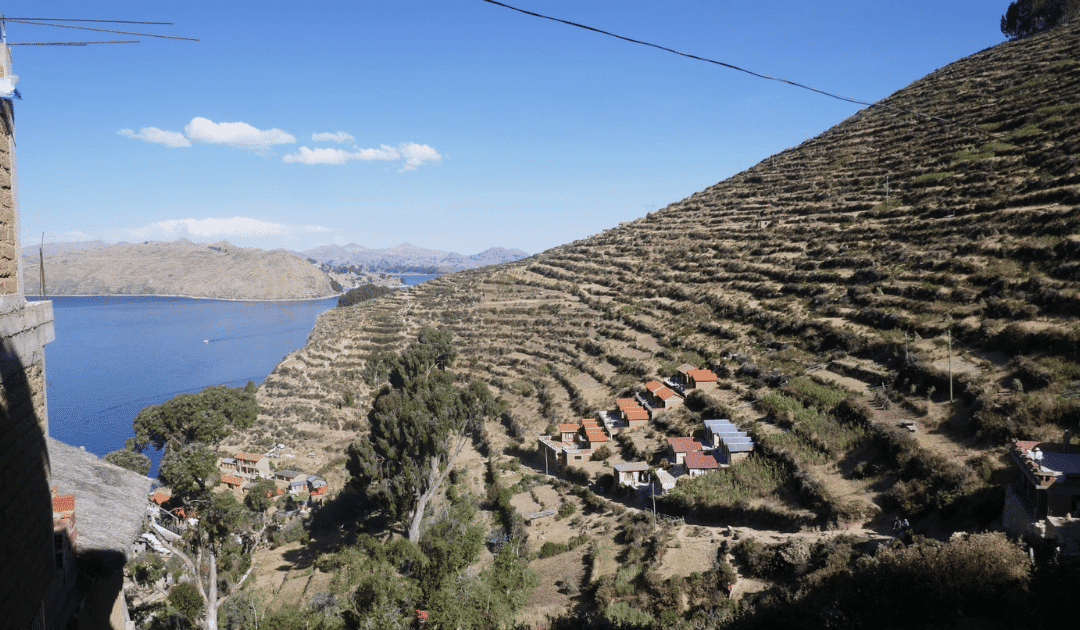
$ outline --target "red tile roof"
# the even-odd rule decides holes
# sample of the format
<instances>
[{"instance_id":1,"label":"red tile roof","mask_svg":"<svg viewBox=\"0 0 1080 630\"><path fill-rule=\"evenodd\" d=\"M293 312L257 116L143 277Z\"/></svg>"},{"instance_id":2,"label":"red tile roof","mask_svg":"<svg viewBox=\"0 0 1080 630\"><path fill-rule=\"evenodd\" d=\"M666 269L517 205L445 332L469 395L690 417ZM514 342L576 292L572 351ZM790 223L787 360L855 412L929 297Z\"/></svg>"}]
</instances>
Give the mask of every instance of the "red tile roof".
<instances>
[{"instance_id":1,"label":"red tile roof","mask_svg":"<svg viewBox=\"0 0 1080 630\"><path fill-rule=\"evenodd\" d=\"M718 379L717 375L710 370L702 369L700 370L692 370L688 372L688 377L696 382L716 382Z\"/></svg>"},{"instance_id":2,"label":"red tile roof","mask_svg":"<svg viewBox=\"0 0 1080 630\"><path fill-rule=\"evenodd\" d=\"M235 459L244 461L257 462L264 456L255 454L243 452L235 455Z\"/></svg>"},{"instance_id":3,"label":"red tile roof","mask_svg":"<svg viewBox=\"0 0 1080 630\"><path fill-rule=\"evenodd\" d=\"M238 486L243 484L244 480L238 477L227 475L221 475L220 479L222 483L230 485L234 485Z\"/></svg>"},{"instance_id":4,"label":"red tile roof","mask_svg":"<svg viewBox=\"0 0 1080 630\"><path fill-rule=\"evenodd\" d=\"M683 374L687 374L695 369L693 365L685 363L676 368L677 372Z\"/></svg>"},{"instance_id":5,"label":"red tile roof","mask_svg":"<svg viewBox=\"0 0 1080 630\"><path fill-rule=\"evenodd\" d=\"M52 500L53 512L69 512L74 510L74 495L62 495L60 496L54 496Z\"/></svg>"},{"instance_id":6,"label":"red tile roof","mask_svg":"<svg viewBox=\"0 0 1080 630\"><path fill-rule=\"evenodd\" d=\"M702 446L692 437L670 437L667 440L674 453L685 453L697 451L702 451Z\"/></svg>"},{"instance_id":7,"label":"red tile roof","mask_svg":"<svg viewBox=\"0 0 1080 630\"><path fill-rule=\"evenodd\" d=\"M653 380L645 384L646 389L651 392L655 393L658 389L665 388L665 387L661 382L656 380Z\"/></svg>"},{"instance_id":8,"label":"red tile roof","mask_svg":"<svg viewBox=\"0 0 1080 630\"><path fill-rule=\"evenodd\" d=\"M582 424L586 429L599 427L599 423L595 420L589 419L583 419Z\"/></svg>"},{"instance_id":9,"label":"red tile roof","mask_svg":"<svg viewBox=\"0 0 1080 630\"><path fill-rule=\"evenodd\" d=\"M715 469L719 467L713 456L700 451L694 451L686 454L685 462L687 469Z\"/></svg>"},{"instance_id":10,"label":"red tile roof","mask_svg":"<svg viewBox=\"0 0 1080 630\"><path fill-rule=\"evenodd\" d=\"M559 432L575 432L579 430L581 426L577 424L559 424Z\"/></svg>"},{"instance_id":11,"label":"red tile roof","mask_svg":"<svg viewBox=\"0 0 1080 630\"><path fill-rule=\"evenodd\" d=\"M652 393L662 400L666 400L673 397L678 398L682 398L677 393L670 389L663 386Z\"/></svg>"},{"instance_id":12,"label":"red tile roof","mask_svg":"<svg viewBox=\"0 0 1080 630\"><path fill-rule=\"evenodd\" d=\"M321 486L315 489L309 494L312 496L323 496L328 494L328 486Z\"/></svg>"},{"instance_id":13,"label":"red tile roof","mask_svg":"<svg viewBox=\"0 0 1080 630\"><path fill-rule=\"evenodd\" d=\"M150 501L156 504L161 505L169 501L171 497L169 494L162 491L157 491L149 497Z\"/></svg>"},{"instance_id":14,"label":"red tile roof","mask_svg":"<svg viewBox=\"0 0 1080 630\"><path fill-rule=\"evenodd\" d=\"M628 407L633 408L640 408L640 404L633 398L622 398L616 400L616 404L620 410L624 410Z\"/></svg>"},{"instance_id":15,"label":"red tile roof","mask_svg":"<svg viewBox=\"0 0 1080 630\"><path fill-rule=\"evenodd\" d=\"M587 429L586 432L586 439L590 442L602 442L609 441L608 437L601 429L597 429L593 430Z\"/></svg>"},{"instance_id":16,"label":"red tile roof","mask_svg":"<svg viewBox=\"0 0 1080 630\"><path fill-rule=\"evenodd\" d=\"M647 412L640 408L636 410L626 411L625 413L627 420L646 420L650 417Z\"/></svg>"},{"instance_id":17,"label":"red tile roof","mask_svg":"<svg viewBox=\"0 0 1080 630\"><path fill-rule=\"evenodd\" d=\"M1017 449L1018 449L1023 453L1029 451L1041 443L1037 441L1025 441L1017 440L1015 443Z\"/></svg>"}]
</instances>

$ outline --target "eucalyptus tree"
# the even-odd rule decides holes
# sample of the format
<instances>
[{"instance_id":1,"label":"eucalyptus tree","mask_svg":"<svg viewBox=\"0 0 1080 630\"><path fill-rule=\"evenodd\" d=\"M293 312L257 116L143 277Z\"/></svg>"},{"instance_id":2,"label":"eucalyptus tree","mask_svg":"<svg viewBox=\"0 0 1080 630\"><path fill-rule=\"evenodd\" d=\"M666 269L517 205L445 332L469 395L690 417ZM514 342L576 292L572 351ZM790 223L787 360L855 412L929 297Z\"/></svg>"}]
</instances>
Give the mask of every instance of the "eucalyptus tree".
<instances>
[{"instance_id":1,"label":"eucalyptus tree","mask_svg":"<svg viewBox=\"0 0 1080 630\"><path fill-rule=\"evenodd\" d=\"M348 470L390 519L408 523L409 540L416 542L419 538L424 511L467 444L479 434L485 421L503 412L506 403L492 394L485 384L475 381L464 387L455 386L453 374L446 370L457 356L450 333L425 327L420 332L416 341L403 351L390 371L390 384L382 388L376 396L369 417L371 433L349 447Z\"/></svg>"}]
</instances>

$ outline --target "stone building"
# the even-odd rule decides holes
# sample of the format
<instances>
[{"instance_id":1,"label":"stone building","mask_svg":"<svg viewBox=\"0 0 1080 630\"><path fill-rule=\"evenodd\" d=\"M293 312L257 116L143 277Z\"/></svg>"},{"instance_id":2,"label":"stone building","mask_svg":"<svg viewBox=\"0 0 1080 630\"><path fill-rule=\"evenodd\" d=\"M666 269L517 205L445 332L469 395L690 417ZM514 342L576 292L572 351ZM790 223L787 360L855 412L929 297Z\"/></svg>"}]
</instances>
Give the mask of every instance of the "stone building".
<instances>
[{"instance_id":1,"label":"stone building","mask_svg":"<svg viewBox=\"0 0 1080 630\"><path fill-rule=\"evenodd\" d=\"M44 345L54 339L52 303L47 301L26 302L19 271L19 219L15 153L14 107L10 98L0 98L0 471L9 489L0 495L0 610L7 628L45 628L45 604L54 575L53 515L49 457L46 439L48 432L45 379ZM13 76L11 54L6 43L0 42L0 79Z\"/></svg>"}]
</instances>

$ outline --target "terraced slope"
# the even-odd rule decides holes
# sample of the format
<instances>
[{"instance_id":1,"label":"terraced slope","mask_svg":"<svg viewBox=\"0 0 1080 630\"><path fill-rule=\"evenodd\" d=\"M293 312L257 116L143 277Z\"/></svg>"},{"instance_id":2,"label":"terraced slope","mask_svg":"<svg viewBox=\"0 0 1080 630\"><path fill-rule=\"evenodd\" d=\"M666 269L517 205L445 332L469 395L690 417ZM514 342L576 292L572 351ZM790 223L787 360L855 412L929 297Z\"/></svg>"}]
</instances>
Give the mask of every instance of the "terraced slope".
<instances>
[{"instance_id":1,"label":"terraced slope","mask_svg":"<svg viewBox=\"0 0 1080 630\"><path fill-rule=\"evenodd\" d=\"M994 47L941 69L884 100L885 105L957 122L953 124L881 107L864 110L826 132L699 193L638 220L518 262L440 277L395 295L322 315L306 347L282 363L260 390L260 403L267 407L265 437L334 426L346 438L362 425L364 398L378 382L363 375L373 353L407 344L421 325L451 328L461 347L460 376L482 378L513 402L513 416L488 429L498 445L523 440L522 453L548 425L613 406L615 396L684 362L713 366L725 381L715 399L656 428L660 433L686 431L701 414L725 411L763 435L788 435L774 405L758 402L793 377L810 372L844 384L880 408L869 429L920 417L925 424L917 439L930 468L959 456L972 457L1013 437L1051 438L1080 416L1075 397L1080 390L1080 292L1080 28L1080 24ZM914 483L877 447L858 440L824 459L798 456L792 466L810 482L779 487L768 498L827 522L870 515L882 498L849 471L854 464L878 462L895 507ZM840 500L816 501L812 485L823 480L827 497L862 497L863 509ZM957 404L948 404L950 353ZM635 438L644 450L654 448L661 436ZM867 386L884 386L888 397L863 395ZM971 464L954 485L970 488ZM358 408L339 405L349 394L360 398Z\"/></svg>"}]
</instances>

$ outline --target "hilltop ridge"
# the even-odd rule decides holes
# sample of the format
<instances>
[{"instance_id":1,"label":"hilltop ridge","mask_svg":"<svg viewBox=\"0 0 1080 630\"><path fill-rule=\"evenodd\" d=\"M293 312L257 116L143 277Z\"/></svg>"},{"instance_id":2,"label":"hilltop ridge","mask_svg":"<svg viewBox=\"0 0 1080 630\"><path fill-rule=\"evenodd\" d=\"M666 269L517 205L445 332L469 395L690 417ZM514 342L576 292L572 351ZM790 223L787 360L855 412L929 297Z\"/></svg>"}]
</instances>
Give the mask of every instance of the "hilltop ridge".
<instances>
[{"instance_id":1,"label":"hilltop ridge","mask_svg":"<svg viewBox=\"0 0 1080 630\"><path fill-rule=\"evenodd\" d=\"M47 295L172 295L226 299L276 300L321 298L336 294L326 273L318 267L284 250L267 251L259 249L238 247L224 241L211 245L195 243L181 239L168 243L150 242L141 244L123 243L109 245L99 242L76 244L51 244L44 258ZM36 246L24 247L22 265L25 291L29 295L41 294Z\"/></svg>"}]
</instances>

